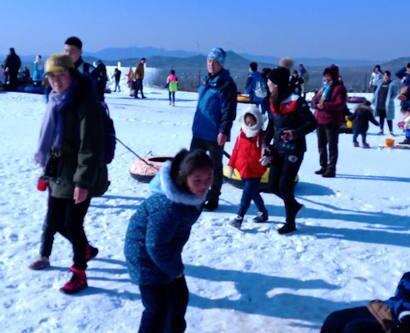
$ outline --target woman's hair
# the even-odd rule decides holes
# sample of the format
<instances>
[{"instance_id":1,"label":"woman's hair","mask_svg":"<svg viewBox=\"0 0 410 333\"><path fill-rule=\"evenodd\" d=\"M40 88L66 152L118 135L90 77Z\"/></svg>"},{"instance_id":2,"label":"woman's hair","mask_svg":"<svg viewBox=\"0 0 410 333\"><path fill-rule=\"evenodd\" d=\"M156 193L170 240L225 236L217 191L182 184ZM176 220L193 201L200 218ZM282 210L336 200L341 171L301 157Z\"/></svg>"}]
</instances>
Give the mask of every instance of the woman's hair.
<instances>
[{"instance_id":1,"label":"woman's hair","mask_svg":"<svg viewBox=\"0 0 410 333\"><path fill-rule=\"evenodd\" d=\"M380 72L381 70L381 66L380 65L376 65L373 67L373 71L375 71L377 68Z\"/></svg>"},{"instance_id":2,"label":"woman's hair","mask_svg":"<svg viewBox=\"0 0 410 333\"><path fill-rule=\"evenodd\" d=\"M170 70L170 74L172 75L175 75L175 70Z\"/></svg>"},{"instance_id":3,"label":"woman's hair","mask_svg":"<svg viewBox=\"0 0 410 333\"><path fill-rule=\"evenodd\" d=\"M171 165L171 169L170 173L173 183L182 191L190 193L186 181L188 176L192 174L195 171L201 169L213 169L213 163L210 157L204 150L198 149L191 151L185 149L180 150L173 159Z\"/></svg>"}]
</instances>

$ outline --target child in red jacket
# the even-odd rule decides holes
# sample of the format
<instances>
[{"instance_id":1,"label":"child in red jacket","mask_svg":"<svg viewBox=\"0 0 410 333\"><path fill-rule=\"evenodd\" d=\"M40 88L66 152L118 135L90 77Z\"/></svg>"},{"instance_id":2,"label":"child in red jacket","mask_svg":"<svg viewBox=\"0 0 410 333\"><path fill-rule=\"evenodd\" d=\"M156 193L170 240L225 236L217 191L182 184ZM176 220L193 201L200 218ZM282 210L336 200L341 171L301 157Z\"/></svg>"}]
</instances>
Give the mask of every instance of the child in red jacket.
<instances>
[{"instance_id":1,"label":"child in red jacket","mask_svg":"<svg viewBox=\"0 0 410 333\"><path fill-rule=\"evenodd\" d=\"M262 198L259 191L259 186L261 178L267 168L260 163L264 134L262 130L263 118L257 106L252 104L245 113L241 120L242 124L240 133L236 140L233 151L228 163L229 173L232 174L233 169L237 169L243 181L243 190L238 216L231 221L231 225L237 228L241 227L243 220L252 200L254 201L259 211L259 215L253 219L256 222L266 222L268 219L268 214Z\"/></svg>"}]
</instances>

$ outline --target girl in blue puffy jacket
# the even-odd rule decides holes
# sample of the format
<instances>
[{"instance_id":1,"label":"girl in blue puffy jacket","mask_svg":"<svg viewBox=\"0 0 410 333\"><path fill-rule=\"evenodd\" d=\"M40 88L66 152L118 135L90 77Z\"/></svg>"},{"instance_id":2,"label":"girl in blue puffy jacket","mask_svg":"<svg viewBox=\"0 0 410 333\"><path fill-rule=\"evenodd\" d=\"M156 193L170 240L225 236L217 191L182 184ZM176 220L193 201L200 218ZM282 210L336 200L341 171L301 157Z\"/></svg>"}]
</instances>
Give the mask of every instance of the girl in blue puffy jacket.
<instances>
[{"instance_id":1,"label":"girl in blue puffy jacket","mask_svg":"<svg viewBox=\"0 0 410 333\"><path fill-rule=\"evenodd\" d=\"M184 332L186 325L184 317L188 303L188 290L184 275L184 266L182 262L182 250L190 235L191 228L201 214L202 206L213 178L213 165L209 156L203 150L196 150L189 152L183 149L175 157L172 162L165 163L150 185L153 193L137 209L130 221L126 235L124 251L131 279L135 283L139 285L142 303L144 307L140 324L139 332Z\"/></svg>"}]
</instances>

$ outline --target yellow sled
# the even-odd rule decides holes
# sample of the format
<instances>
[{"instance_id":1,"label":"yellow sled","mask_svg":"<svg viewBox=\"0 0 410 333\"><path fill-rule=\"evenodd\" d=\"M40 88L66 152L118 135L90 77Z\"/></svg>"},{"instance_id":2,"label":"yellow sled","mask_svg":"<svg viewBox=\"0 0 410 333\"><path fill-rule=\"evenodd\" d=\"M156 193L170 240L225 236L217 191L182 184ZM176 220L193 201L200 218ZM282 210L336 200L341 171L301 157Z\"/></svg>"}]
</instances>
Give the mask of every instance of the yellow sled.
<instances>
[{"instance_id":1,"label":"yellow sled","mask_svg":"<svg viewBox=\"0 0 410 333\"><path fill-rule=\"evenodd\" d=\"M243 187L243 183L239 173L235 168L233 171L232 176L230 179L228 176L228 167L224 165L223 173L225 180L229 183L238 188L242 189ZM261 192L266 192L271 193L272 191L269 185L269 169L270 171L269 167L266 172L263 175L261 179L260 187L259 188ZM299 176L297 175L295 179L296 184L299 180Z\"/></svg>"},{"instance_id":2,"label":"yellow sled","mask_svg":"<svg viewBox=\"0 0 410 333\"><path fill-rule=\"evenodd\" d=\"M242 103L249 104L250 103L250 99L249 95L238 94L237 97L237 101L238 103Z\"/></svg>"}]
</instances>

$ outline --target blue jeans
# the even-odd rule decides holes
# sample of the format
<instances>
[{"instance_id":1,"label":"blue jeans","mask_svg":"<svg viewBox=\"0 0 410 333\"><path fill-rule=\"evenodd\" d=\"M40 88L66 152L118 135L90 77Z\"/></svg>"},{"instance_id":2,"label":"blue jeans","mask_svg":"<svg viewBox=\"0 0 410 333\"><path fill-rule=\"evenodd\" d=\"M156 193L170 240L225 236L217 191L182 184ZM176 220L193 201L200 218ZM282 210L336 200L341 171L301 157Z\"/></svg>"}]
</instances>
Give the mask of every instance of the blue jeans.
<instances>
[{"instance_id":1,"label":"blue jeans","mask_svg":"<svg viewBox=\"0 0 410 333\"><path fill-rule=\"evenodd\" d=\"M185 277L181 277L168 284L160 285L139 285L141 296L141 298L144 308L142 315L138 333L181 333L185 331L186 325L185 318L184 318L188 304L189 294L186 282Z\"/></svg>"},{"instance_id":2,"label":"blue jeans","mask_svg":"<svg viewBox=\"0 0 410 333\"><path fill-rule=\"evenodd\" d=\"M257 208L260 212L268 214L262 198L259 191L260 178L248 178L243 180L243 190L238 215L243 218L249 208L250 204L253 199Z\"/></svg>"}]
</instances>

